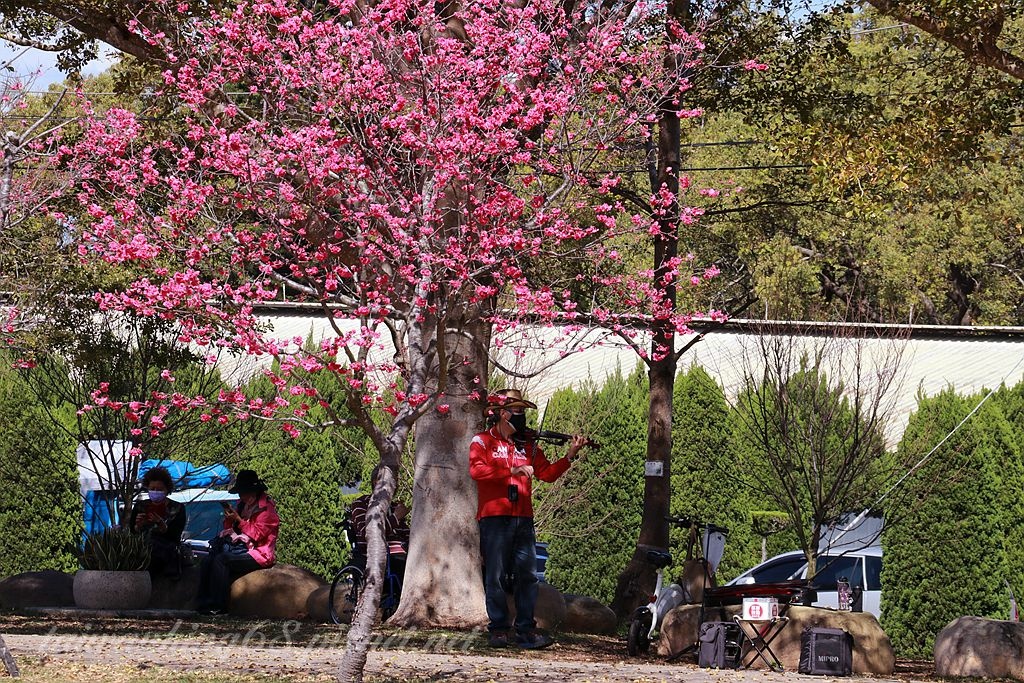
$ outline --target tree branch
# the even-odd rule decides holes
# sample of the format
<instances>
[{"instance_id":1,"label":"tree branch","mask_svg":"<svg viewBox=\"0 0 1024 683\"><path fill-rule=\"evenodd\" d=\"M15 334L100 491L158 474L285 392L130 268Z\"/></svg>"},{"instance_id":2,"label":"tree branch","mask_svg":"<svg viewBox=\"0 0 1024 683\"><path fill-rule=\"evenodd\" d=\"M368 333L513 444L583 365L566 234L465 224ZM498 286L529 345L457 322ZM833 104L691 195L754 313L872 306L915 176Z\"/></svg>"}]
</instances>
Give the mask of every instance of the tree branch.
<instances>
[{"instance_id":1,"label":"tree branch","mask_svg":"<svg viewBox=\"0 0 1024 683\"><path fill-rule=\"evenodd\" d=\"M934 16L913 13L894 0L867 0L870 4L883 13L917 28L947 43L963 53L971 61L1000 71L1018 80L1024 81L1024 59L999 47L996 43L1001 31L1002 21L996 21L993 27L978 26L972 27L975 31L968 32Z\"/></svg>"}]
</instances>

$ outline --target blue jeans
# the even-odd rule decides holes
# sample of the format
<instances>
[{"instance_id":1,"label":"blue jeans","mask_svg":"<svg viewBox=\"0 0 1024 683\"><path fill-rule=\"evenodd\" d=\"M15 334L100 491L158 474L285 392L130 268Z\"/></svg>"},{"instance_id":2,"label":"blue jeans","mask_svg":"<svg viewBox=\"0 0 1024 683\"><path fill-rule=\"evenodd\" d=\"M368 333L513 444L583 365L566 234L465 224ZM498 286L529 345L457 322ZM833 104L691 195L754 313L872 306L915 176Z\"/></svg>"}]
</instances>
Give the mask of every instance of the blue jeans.
<instances>
[{"instance_id":1,"label":"blue jeans","mask_svg":"<svg viewBox=\"0 0 1024 683\"><path fill-rule=\"evenodd\" d=\"M538 581L536 575L536 545L533 519L528 517L495 516L479 519L482 558L484 562L484 576L486 607L489 619L489 631L509 631L509 618L505 588L510 588L513 593L516 611L515 630L521 634L533 630L536 626L534 612L538 591ZM515 577L512 586L507 586L506 577L509 573Z\"/></svg>"}]
</instances>

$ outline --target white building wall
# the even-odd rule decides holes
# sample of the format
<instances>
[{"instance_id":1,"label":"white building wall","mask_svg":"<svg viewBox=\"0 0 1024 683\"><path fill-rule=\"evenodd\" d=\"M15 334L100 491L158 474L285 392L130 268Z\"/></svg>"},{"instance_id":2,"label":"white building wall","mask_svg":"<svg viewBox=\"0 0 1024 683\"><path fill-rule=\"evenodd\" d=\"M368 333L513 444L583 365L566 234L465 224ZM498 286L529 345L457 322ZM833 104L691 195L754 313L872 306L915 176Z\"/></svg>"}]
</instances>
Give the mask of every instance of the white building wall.
<instances>
[{"instance_id":1,"label":"white building wall","mask_svg":"<svg viewBox=\"0 0 1024 683\"><path fill-rule=\"evenodd\" d=\"M1013 337L923 338L902 342L898 350L903 354L898 363L892 363L893 341L873 339L864 340L865 371L861 377L868 377L875 371L897 371L892 418L886 434L891 445L898 441L917 402L918 392L933 396L949 386L964 395L1024 381L1024 336ZM506 335L506 343L494 350L495 360L521 374L538 374L527 379L516 379L509 384L520 389L543 410L550 397L560 388L581 386L589 381L599 386L618 368L628 375L639 363L637 352L621 339L592 332L581 338L547 328ZM726 327L705 335L680 359L680 372L697 363L722 386L729 400L733 400L743 384L744 373L756 373L758 335ZM316 339L335 334L321 313L311 312L284 312L267 316L263 319L272 326L275 338ZM218 365L227 381L241 383L269 364L269 359L226 355ZM834 374L850 380L852 342L843 340L848 352L838 361ZM812 346L820 342L820 337L794 337L794 343ZM391 359L394 350L387 345L376 351L378 358ZM636 336L636 347L645 351L650 347L645 335ZM693 339L687 335L676 340L679 348Z\"/></svg>"}]
</instances>

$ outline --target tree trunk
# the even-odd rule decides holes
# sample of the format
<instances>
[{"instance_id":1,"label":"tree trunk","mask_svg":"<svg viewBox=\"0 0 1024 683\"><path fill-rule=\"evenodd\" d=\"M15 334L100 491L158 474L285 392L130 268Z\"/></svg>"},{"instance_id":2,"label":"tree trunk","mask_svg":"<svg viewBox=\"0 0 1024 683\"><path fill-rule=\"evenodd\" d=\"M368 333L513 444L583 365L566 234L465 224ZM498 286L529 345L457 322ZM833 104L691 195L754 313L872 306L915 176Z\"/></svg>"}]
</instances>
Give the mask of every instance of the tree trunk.
<instances>
[{"instance_id":1,"label":"tree trunk","mask_svg":"<svg viewBox=\"0 0 1024 683\"><path fill-rule=\"evenodd\" d=\"M339 680L358 682L362 680L373 628L376 623L382 590L386 563L385 516L390 510L391 501L396 490L399 455L402 449L400 444L405 444L405 435L388 441L388 452L381 456L382 467L368 505L366 519L367 557L366 574L347 636L345 649L339 669Z\"/></svg>"},{"instance_id":2,"label":"tree trunk","mask_svg":"<svg viewBox=\"0 0 1024 683\"><path fill-rule=\"evenodd\" d=\"M456 335L449 334L450 348L458 349L459 360L450 360L445 399L450 408L447 415L433 410L416 422L416 448L410 550L400 607L388 623L404 627L474 628L487 624L484 600L478 530L476 521L477 489L469 474L469 446L474 434L484 428L480 401L470 399L469 394L484 388L490 333L489 325L478 318L462 326L461 340L474 339L471 345L463 341L456 346Z\"/></svg>"},{"instance_id":3,"label":"tree trunk","mask_svg":"<svg viewBox=\"0 0 1024 683\"><path fill-rule=\"evenodd\" d=\"M647 474L645 480L643 512L637 545L632 558L618 578L615 596L611 606L620 621L628 618L637 607L648 602L655 586L656 578L654 567L645 558L647 549L667 550L669 545L669 527L666 517L670 512L671 489L670 485L672 433L672 400L676 362L674 352L670 351L662 360L651 362L649 371L650 393L648 432L647 461L661 468L660 474Z\"/></svg>"},{"instance_id":4,"label":"tree trunk","mask_svg":"<svg viewBox=\"0 0 1024 683\"><path fill-rule=\"evenodd\" d=\"M11 678L16 678L20 677L20 673L16 663L8 647L2 637L0 635L0 661L3 661L6 671Z\"/></svg>"},{"instance_id":5,"label":"tree trunk","mask_svg":"<svg viewBox=\"0 0 1024 683\"><path fill-rule=\"evenodd\" d=\"M651 355L648 364L650 400L649 404L647 458L653 470L645 471L644 501L640 532L634 554L619 577L611 607L620 621L628 618L637 607L648 602L656 583L655 569L646 559L646 551L651 548L669 550L669 526L666 518L670 512L671 488L670 484L671 464L673 395L677 361L673 324L667 315L676 311L676 276L668 273L676 268L674 261L678 253L680 140L679 92L668 92L659 111L656 169L651 175L652 193L656 198L663 187L671 198L667 206L660 206L659 230L654 243L654 283L661 286L662 300L652 323ZM688 4L684 1L669 3L671 19L680 20L688 13ZM671 26L666 22L666 30L671 34ZM674 59L670 54L665 60Z\"/></svg>"}]
</instances>

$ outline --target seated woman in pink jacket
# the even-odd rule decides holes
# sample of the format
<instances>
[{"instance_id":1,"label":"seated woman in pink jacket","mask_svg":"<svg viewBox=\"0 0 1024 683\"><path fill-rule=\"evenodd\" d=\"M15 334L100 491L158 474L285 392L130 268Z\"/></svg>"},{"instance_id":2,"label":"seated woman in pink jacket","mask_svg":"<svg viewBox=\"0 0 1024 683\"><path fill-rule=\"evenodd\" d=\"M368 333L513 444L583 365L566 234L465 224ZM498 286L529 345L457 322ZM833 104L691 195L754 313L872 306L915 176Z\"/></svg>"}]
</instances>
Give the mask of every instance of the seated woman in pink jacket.
<instances>
[{"instance_id":1,"label":"seated woman in pink jacket","mask_svg":"<svg viewBox=\"0 0 1024 683\"><path fill-rule=\"evenodd\" d=\"M236 508L225 505L224 528L210 544L210 554L202 561L197 611L204 614L220 614L226 611L230 595L230 587L233 580L253 571L273 566L275 559L275 547L280 525L280 520L273 500L266 494L267 488L254 470L240 470L229 493L237 493L240 499Z\"/></svg>"}]
</instances>

